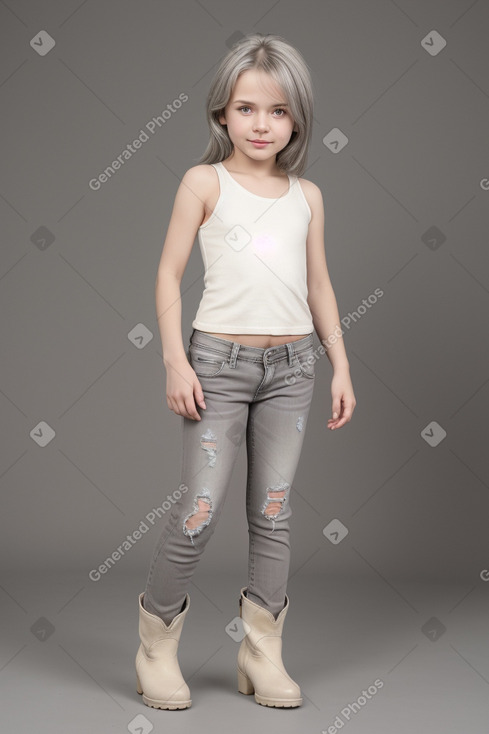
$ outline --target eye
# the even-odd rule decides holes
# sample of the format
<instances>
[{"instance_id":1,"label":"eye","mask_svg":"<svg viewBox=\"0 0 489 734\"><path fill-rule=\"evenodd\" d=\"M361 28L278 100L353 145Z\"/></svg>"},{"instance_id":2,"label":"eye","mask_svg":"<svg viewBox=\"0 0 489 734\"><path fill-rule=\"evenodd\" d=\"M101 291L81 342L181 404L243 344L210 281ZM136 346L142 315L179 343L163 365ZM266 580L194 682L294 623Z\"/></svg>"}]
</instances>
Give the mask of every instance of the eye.
<instances>
[{"instance_id":1,"label":"eye","mask_svg":"<svg viewBox=\"0 0 489 734\"><path fill-rule=\"evenodd\" d=\"M239 108L238 107L238 111L242 111L244 109L249 109L247 110L252 109L248 106L243 106Z\"/></svg>"},{"instance_id":2,"label":"eye","mask_svg":"<svg viewBox=\"0 0 489 734\"><path fill-rule=\"evenodd\" d=\"M282 108L278 108L274 111L278 112L276 111L281 112L283 112L283 114L279 116L281 117L285 116L287 114L285 110Z\"/></svg>"}]
</instances>

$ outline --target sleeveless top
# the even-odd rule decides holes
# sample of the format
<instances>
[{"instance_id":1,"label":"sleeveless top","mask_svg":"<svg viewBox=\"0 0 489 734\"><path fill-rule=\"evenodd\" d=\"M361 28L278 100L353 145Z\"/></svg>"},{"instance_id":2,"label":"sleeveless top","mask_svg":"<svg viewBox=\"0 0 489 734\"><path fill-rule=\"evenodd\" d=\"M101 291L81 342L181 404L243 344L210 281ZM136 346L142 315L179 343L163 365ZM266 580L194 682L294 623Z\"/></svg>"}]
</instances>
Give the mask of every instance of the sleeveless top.
<instances>
[{"instance_id":1,"label":"sleeveless top","mask_svg":"<svg viewBox=\"0 0 489 734\"><path fill-rule=\"evenodd\" d=\"M220 194L212 215L198 230L200 249L205 269L203 294L192 326L199 330L219 333L285 335L310 334L314 328L307 299L306 239L312 214L297 177L289 175L289 190L279 198L273 199L253 194L237 182L220 161L212 164L219 177Z\"/></svg>"}]
</instances>

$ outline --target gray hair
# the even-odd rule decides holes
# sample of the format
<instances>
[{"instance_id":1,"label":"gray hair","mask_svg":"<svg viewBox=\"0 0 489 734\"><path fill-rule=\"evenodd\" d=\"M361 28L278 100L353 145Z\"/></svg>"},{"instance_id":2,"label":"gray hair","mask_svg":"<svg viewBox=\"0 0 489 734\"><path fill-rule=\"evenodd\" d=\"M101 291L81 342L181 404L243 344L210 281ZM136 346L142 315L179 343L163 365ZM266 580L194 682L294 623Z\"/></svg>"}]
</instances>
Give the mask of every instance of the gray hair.
<instances>
[{"instance_id":1,"label":"gray hair","mask_svg":"<svg viewBox=\"0 0 489 734\"><path fill-rule=\"evenodd\" d=\"M233 89L240 74L249 69L258 69L267 72L278 83L286 97L295 124L298 128L298 132L292 132L290 141L276 156L277 167L291 175L302 176L306 167L307 153L312 133L313 109L313 91L309 69L301 54L280 36L270 34L264 35L257 33L246 36L235 43L219 64L207 96L206 107L207 120L210 130L210 139L204 154L198 162L202 164L219 162L230 156L233 150L233 144L229 137L226 126L219 123L219 117L223 112L232 94Z\"/></svg>"}]
</instances>

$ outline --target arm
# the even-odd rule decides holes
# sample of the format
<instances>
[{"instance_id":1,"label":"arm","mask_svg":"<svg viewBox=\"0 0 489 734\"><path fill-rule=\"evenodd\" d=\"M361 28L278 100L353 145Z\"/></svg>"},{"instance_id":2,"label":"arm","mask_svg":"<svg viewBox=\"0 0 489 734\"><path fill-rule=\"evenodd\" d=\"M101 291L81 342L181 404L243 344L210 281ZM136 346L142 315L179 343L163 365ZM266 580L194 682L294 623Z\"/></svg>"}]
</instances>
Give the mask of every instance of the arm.
<instances>
[{"instance_id":1,"label":"arm","mask_svg":"<svg viewBox=\"0 0 489 734\"><path fill-rule=\"evenodd\" d=\"M312 182L300 179L301 184L312 213L306 245L307 255L307 275L308 301L315 329L333 368L332 393L332 406L333 420L329 420L328 427L332 429L340 427L350 420L356 404L350 377L350 367L345 348L337 304L326 261L324 242L324 206L321 190Z\"/></svg>"},{"instance_id":2,"label":"arm","mask_svg":"<svg viewBox=\"0 0 489 734\"><path fill-rule=\"evenodd\" d=\"M181 330L181 300L180 285L184 271L189 259L198 228L204 216L204 206L199 194L202 188L202 176L196 167L187 171L183 177L177 192L158 268L155 287L156 309L165 366L169 363L177 362L186 359Z\"/></svg>"},{"instance_id":3,"label":"arm","mask_svg":"<svg viewBox=\"0 0 489 734\"><path fill-rule=\"evenodd\" d=\"M181 320L181 297L180 286L184 271L191 253L196 234L204 216L203 193L208 182L207 173L204 166L195 166L187 171L182 180L177 192L157 272L155 291L157 319L163 351L163 360L167 375L167 400L169 408L179 415L199 420L201 419L195 407L194 396L199 404L205 407L201 386L187 359L182 337Z\"/></svg>"}]
</instances>

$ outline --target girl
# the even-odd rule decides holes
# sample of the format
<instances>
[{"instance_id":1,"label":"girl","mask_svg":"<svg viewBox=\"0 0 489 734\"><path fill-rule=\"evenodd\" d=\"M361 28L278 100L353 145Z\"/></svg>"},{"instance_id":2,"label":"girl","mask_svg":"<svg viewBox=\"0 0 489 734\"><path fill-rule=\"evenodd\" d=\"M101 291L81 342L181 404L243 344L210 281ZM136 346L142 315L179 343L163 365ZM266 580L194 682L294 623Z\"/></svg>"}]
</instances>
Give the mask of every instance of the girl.
<instances>
[{"instance_id":1,"label":"girl","mask_svg":"<svg viewBox=\"0 0 489 734\"><path fill-rule=\"evenodd\" d=\"M253 34L236 43L220 63L206 101L211 140L199 165L187 170L179 186L160 262L156 284L156 305L167 377L166 396L169 409L183 418L183 452L180 489L174 491L174 503L155 547L145 591L139 595L139 630L141 642L136 658L137 690L146 705L164 709L182 709L191 706L190 692L178 666L177 649L190 598L187 589L202 554L217 525L240 444L246 434L248 466L246 505L249 534L248 585L240 591L239 608L245 634L237 654L238 691L254 695L258 703L279 708L302 705L301 689L286 672L281 657L281 634L289 602L286 592L290 558L289 521L291 516L290 493L302 446L314 385L315 361L324 349L313 350L313 333L315 329L333 367L331 431L350 421L356 404L340 327L338 310L325 259L323 234L324 214L321 190L312 182L297 177L304 172L313 119L313 104L310 74L302 56L280 36ZM205 287L192 328L188 349L184 349L181 328L180 284L197 232L205 269Z\"/></svg>"}]
</instances>

